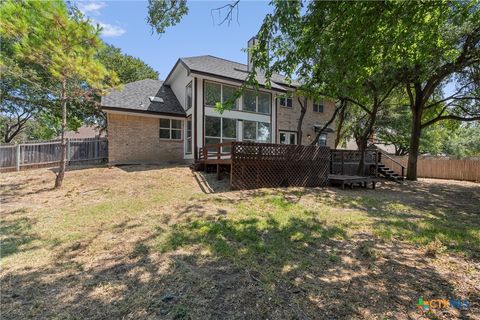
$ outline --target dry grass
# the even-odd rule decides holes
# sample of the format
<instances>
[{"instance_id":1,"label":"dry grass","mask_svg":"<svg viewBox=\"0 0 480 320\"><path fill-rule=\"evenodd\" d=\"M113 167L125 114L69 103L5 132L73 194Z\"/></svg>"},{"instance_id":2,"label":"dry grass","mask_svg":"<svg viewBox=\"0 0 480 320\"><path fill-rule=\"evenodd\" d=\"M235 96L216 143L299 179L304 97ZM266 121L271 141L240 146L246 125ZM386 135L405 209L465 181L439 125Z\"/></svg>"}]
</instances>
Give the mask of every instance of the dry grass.
<instances>
[{"instance_id":1,"label":"dry grass","mask_svg":"<svg viewBox=\"0 0 480 320\"><path fill-rule=\"evenodd\" d=\"M480 189L479 184L449 181L424 180L402 186L386 183L377 190L299 189L283 189L229 192L224 182L218 183L211 176L193 175L187 167L130 166L118 168L85 168L68 172L63 190L51 190L54 174L47 169L1 174L1 267L2 319L32 318L81 319L123 318L170 319L417 319L419 315L415 305L418 298L460 298L470 300L469 310L437 310L427 315L432 318L475 318L479 315L480 293Z\"/></svg>"}]
</instances>

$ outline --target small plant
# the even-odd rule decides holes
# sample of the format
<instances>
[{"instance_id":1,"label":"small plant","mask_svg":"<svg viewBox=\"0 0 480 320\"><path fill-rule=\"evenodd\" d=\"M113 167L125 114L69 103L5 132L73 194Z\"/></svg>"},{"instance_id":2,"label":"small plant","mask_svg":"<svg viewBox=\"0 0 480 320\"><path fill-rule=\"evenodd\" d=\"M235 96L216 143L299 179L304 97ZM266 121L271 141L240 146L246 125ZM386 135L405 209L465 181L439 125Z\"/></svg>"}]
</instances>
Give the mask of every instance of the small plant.
<instances>
[{"instance_id":1,"label":"small plant","mask_svg":"<svg viewBox=\"0 0 480 320\"><path fill-rule=\"evenodd\" d=\"M427 257L434 258L438 255L437 254L444 252L446 249L441 240L437 238L435 238L435 240L431 242L428 243L425 248L425 254Z\"/></svg>"},{"instance_id":2,"label":"small plant","mask_svg":"<svg viewBox=\"0 0 480 320\"><path fill-rule=\"evenodd\" d=\"M364 241L359 244L357 248L359 256L362 258L369 260L375 260L377 259L377 255L376 251L373 247L374 245L373 241Z\"/></svg>"}]
</instances>

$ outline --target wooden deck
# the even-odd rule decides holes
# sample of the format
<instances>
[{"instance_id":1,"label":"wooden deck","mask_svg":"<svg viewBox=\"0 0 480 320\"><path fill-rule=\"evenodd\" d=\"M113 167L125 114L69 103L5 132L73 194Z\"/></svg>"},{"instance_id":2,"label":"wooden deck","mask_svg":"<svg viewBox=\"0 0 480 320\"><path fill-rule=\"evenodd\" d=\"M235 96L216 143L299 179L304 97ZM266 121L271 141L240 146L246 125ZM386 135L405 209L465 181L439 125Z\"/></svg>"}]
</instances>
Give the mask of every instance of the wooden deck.
<instances>
[{"instance_id":1,"label":"wooden deck","mask_svg":"<svg viewBox=\"0 0 480 320\"><path fill-rule=\"evenodd\" d=\"M195 162L200 165L205 169L207 165L216 165L217 180L221 179L221 166L231 166L232 162L231 156L231 152L224 152L223 149L230 148L230 150L232 146L232 142L227 143L213 144L207 145L204 147L200 148L199 153L199 159Z\"/></svg>"},{"instance_id":2,"label":"wooden deck","mask_svg":"<svg viewBox=\"0 0 480 320\"><path fill-rule=\"evenodd\" d=\"M340 185L344 190L346 185L350 186L352 190L355 185L359 185L360 187L367 188L368 183L372 183L372 189L375 189L375 185L378 180L374 177L365 176L343 175L329 175L328 178L330 183L336 185Z\"/></svg>"},{"instance_id":3,"label":"wooden deck","mask_svg":"<svg viewBox=\"0 0 480 320\"><path fill-rule=\"evenodd\" d=\"M397 180L403 180L404 169L402 165L402 176L394 176L393 171L381 163L382 157L389 157L376 149L365 151L365 168L364 175L356 175L361 153L353 150L341 150L319 149L314 146L290 146L286 145L244 142L229 142L225 143L207 145L199 149L199 157L195 163L195 170L216 171L218 180L222 179L222 172L230 175L230 181L232 188L255 188L251 186L287 186L291 185L306 186L323 186L329 184L338 185L345 189L345 185L352 189L356 186L367 188L370 183L373 190L380 175Z\"/></svg>"}]
</instances>

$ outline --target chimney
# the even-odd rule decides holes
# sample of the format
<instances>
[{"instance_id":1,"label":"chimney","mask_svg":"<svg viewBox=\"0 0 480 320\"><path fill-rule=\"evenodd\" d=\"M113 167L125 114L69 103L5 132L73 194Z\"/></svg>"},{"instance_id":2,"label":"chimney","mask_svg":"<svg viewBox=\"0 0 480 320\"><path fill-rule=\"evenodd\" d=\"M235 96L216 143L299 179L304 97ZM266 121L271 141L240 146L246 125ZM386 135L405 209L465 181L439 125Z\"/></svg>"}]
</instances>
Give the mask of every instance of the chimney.
<instances>
[{"instance_id":1,"label":"chimney","mask_svg":"<svg viewBox=\"0 0 480 320\"><path fill-rule=\"evenodd\" d=\"M247 67L248 71L252 71L253 67L251 59L251 51L250 53L251 48L255 46L257 43L257 39L256 37L252 37L248 42L247 55Z\"/></svg>"}]
</instances>

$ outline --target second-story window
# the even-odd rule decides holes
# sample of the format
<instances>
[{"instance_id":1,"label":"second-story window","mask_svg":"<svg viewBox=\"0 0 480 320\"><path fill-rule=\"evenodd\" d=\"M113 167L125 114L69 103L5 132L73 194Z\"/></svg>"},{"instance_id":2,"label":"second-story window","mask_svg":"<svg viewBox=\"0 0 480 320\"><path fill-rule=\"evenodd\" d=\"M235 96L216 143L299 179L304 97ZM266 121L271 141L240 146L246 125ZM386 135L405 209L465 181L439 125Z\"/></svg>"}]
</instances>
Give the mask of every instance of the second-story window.
<instances>
[{"instance_id":1,"label":"second-story window","mask_svg":"<svg viewBox=\"0 0 480 320\"><path fill-rule=\"evenodd\" d=\"M225 104L231 102L237 90L235 87L211 82L205 82L205 106L211 107L215 107L217 103L221 103ZM232 109L238 109L238 98L233 103Z\"/></svg>"},{"instance_id":2,"label":"second-story window","mask_svg":"<svg viewBox=\"0 0 480 320\"><path fill-rule=\"evenodd\" d=\"M281 107L285 107L292 108L293 106L293 101L291 96L288 96L284 97L280 97L279 100L279 104Z\"/></svg>"},{"instance_id":3,"label":"second-story window","mask_svg":"<svg viewBox=\"0 0 480 320\"><path fill-rule=\"evenodd\" d=\"M319 101L321 102L317 102L313 103L313 110L314 112L323 113L324 109L324 106L323 101Z\"/></svg>"},{"instance_id":4,"label":"second-story window","mask_svg":"<svg viewBox=\"0 0 480 320\"><path fill-rule=\"evenodd\" d=\"M263 92L256 92L252 90L245 90L243 96L243 111L255 112L265 114L270 114L270 94Z\"/></svg>"},{"instance_id":5,"label":"second-story window","mask_svg":"<svg viewBox=\"0 0 480 320\"><path fill-rule=\"evenodd\" d=\"M185 110L187 110L191 108L192 106L192 82L191 82L186 86L185 97Z\"/></svg>"}]
</instances>

